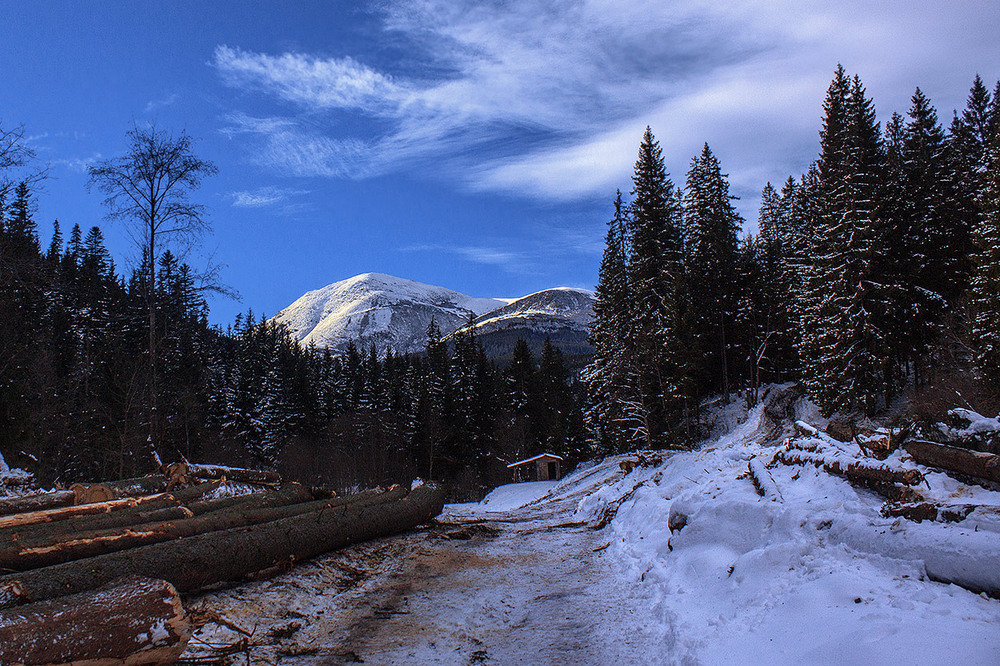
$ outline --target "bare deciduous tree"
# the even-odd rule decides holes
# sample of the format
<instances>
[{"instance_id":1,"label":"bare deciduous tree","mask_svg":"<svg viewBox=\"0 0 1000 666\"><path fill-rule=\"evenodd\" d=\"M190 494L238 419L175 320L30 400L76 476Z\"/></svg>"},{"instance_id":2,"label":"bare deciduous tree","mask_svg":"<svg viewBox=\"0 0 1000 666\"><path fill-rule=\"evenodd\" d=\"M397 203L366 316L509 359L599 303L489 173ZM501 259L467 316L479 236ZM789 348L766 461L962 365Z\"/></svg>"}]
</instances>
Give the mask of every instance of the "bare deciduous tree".
<instances>
[{"instance_id":1,"label":"bare deciduous tree","mask_svg":"<svg viewBox=\"0 0 1000 666\"><path fill-rule=\"evenodd\" d=\"M190 201L190 194L199 188L203 179L218 172L213 162L198 158L192 151L193 139L184 132L176 137L154 125L142 127L134 123L128 134L128 149L124 155L100 161L89 167L89 188L95 187L106 196L103 202L107 209L107 219L123 221L132 240L142 252L145 274L149 333L150 395L150 445L155 458L156 386L156 257L161 248L174 246L186 251L210 230L205 206Z\"/></svg>"}]
</instances>

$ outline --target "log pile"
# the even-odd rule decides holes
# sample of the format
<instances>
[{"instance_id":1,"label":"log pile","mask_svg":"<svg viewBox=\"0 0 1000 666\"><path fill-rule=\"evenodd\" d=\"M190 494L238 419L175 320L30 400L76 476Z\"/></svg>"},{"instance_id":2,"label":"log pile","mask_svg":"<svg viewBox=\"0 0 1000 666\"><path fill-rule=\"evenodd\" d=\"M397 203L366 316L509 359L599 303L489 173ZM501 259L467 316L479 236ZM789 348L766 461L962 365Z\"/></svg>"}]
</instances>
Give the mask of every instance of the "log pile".
<instances>
[{"instance_id":1,"label":"log pile","mask_svg":"<svg viewBox=\"0 0 1000 666\"><path fill-rule=\"evenodd\" d=\"M780 502L780 493L767 470L779 465L811 465L882 495L887 500L880 512L887 517L899 517L914 521L961 522L980 506L972 504L957 504L927 499L915 486L928 483L923 472L915 468L894 466L883 462L900 445L910 457L901 458L956 476L963 481L995 488L1000 481L1000 456L945 444L917 439L908 439L909 429L881 430L871 433L855 432L850 441L844 442L803 421L795 421L796 436L786 440L766 466L752 458L744 475L752 481L759 495ZM859 446L850 451L851 442Z\"/></svg>"},{"instance_id":2,"label":"log pile","mask_svg":"<svg viewBox=\"0 0 1000 666\"><path fill-rule=\"evenodd\" d=\"M239 581L276 567L283 568L350 544L406 531L436 516L443 508L443 493L434 487L376 489L343 497L328 492L315 495L300 484L284 483L272 472L184 464L163 470L163 477L107 483L91 493L92 486L0 502L0 586L0 663L171 663L183 650L190 633L182 624L163 615L178 593L192 593L218 583ZM258 492L235 496L210 496L233 476L259 487ZM101 639L84 640L63 627L63 618L78 627L91 627L103 617L109 618L106 630L90 632Z\"/></svg>"}]
</instances>

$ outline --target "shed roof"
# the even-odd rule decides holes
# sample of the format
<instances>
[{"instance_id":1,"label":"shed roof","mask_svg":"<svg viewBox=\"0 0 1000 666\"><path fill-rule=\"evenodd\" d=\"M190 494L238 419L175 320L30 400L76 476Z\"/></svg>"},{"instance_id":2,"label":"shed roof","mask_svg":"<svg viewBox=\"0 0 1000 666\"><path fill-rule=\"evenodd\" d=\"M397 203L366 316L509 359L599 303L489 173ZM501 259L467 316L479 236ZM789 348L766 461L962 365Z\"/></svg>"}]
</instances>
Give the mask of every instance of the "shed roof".
<instances>
[{"instance_id":1,"label":"shed roof","mask_svg":"<svg viewBox=\"0 0 1000 666\"><path fill-rule=\"evenodd\" d=\"M540 460L547 460L562 461L563 457L550 453L543 453L524 460L519 461L507 465L507 468L511 468Z\"/></svg>"}]
</instances>

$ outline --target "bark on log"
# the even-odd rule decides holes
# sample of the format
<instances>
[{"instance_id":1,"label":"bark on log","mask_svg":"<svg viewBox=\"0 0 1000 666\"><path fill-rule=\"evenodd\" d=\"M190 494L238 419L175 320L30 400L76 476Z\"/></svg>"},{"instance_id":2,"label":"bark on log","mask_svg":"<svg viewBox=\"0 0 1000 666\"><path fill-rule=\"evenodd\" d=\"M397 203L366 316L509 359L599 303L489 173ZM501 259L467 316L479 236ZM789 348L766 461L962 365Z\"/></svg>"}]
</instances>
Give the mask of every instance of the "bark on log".
<instances>
[{"instance_id":1,"label":"bark on log","mask_svg":"<svg viewBox=\"0 0 1000 666\"><path fill-rule=\"evenodd\" d=\"M226 466L189 464L187 470L188 475L198 478L207 479L219 479L224 478L230 481L259 485L272 485L280 483L281 479L278 473L269 471L227 467Z\"/></svg>"},{"instance_id":2,"label":"bark on log","mask_svg":"<svg viewBox=\"0 0 1000 666\"><path fill-rule=\"evenodd\" d=\"M134 577L117 581L102 589L53 600L39 602L0 611L0 664L72 664L91 666L113 666L173 663L184 651L192 633L176 589L165 581Z\"/></svg>"},{"instance_id":3,"label":"bark on log","mask_svg":"<svg viewBox=\"0 0 1000 666\"><path fill-rule=\"evenodd\" d=\"M966 519L980 505L966 504L946 504L942 505L929 502L918 502L916 503L897 503L887 504L882 510L882 514L887 517L902 517L919 522L926 520L942 522L960 522Z\"/></svg>"},{"instance_id":4,"label":"bark on log","mask_svg":"<svg viewBox=\"0 0 1000 666\"><path fill-rule=\"evenodd\" d=\"M396 501L406 496L406 490L400 489L378 495L372 495L351 504L344 498L321 500L276 507L262 507L256 503L178 520L134 525L125 529L115 528L83 533L62 534L48 540L30 542L18 541L0 546L0 569L24 571L157 543L241 527L256 525L342 506L353 506Z\"/></svg>"},{"instance_id":5,"label":"bark on log","mask_svg":"<svg viewBox=\"0 0 1000 666\"><path fill-rule=\"evenodd\" d=\"M111 481L104 484L111 488L121 496L140 496L161 493L166 491L167 487L167 479L161 475L150 475L148 476Z\"/></svg>"},{"instance_id":6,"label":"bark on log","mask_svg":"<svg viewBox=\"0 0 1000 666\"><path fill-rule=\"evenodd\" d=\"M108 513L119 509L135 507L157 500L161 499L164 495L153 495L146 497L132 498L132 497L109 501L89 504L69 506L26 513L22 513L0 517L0 529L16 526L22 526L40 523L59 521L77 516Z\"/></svg>"},{"instance_id":7,"label":"bark on log","mask_svg":"<svg viewBox=\"0 0 1000 666\"><path fill-rule=\"evenodd\" d=\"M52 492L21 496L21 497L0 499L0 516L5 516L28 512L32 512L72 505L75 497L73 491L62 490Z\"/></svg>"},{"instance_id":8,"label":"bark on log","mask_svg":"<svg viewBox=\"0 0 1000 666\"><path fill-rule=\"evenodd\" d=\"M247 495L237 498L244 502L220 511L209 512L197 517L187 507L175 507L184 513L180 518L117 526L88 531L66 530L39 534L33 537L0 544L0 570L25 571L164 541L268 522L340 505L344 501L328 500L294 503L306 490L300 486L291 486L284 491L265 495ZM406 494L401 492L390 499L399 499ZM207 504L222 500L210 500Z\"/></svg>"},{"instance_id":9,"label":"bark on log","mask_svg":"<svg viewBox=\"0 0 1000 666\"><path fill-rule=\"evenodd\" d=\"M203 496L220 485L221 481L211 481L189 488L162 495L157 499L149 499L133 507L120 508L109 513L82 515L74 516L65 520L10 526L0 529L0 545L6 541L29 541L47 538L52 538L56 535L159 521L190 517L191 512L180 505Z\"/></svg>"},{"instance_id":10,"label":"bark on log","mask_svg":"<svg viewBox=\"0 0 1000 666\"><path fill-rule=\"evenodd\" d=\"M779 489L773 478L763 462L759 458L755 457L748 460L748 473L754 485L758 495L772 501L782 502L783 499Z\"/></svg>"},{"instance_id":11,"label":"bark on log","mask_svg":"<svg viewBox=\"0 0 1000 666\"><path fill-rule=\"evenodd\" d=\"M958 472L970 476L995 482L1000 482L1000 456L968 450L962 448L921 440L909 440L903 445L907 452L919 463L924 465Z\"/></svg>"},{"instance_id":12,"label":"bark on log","mask_svg":"<svg viewBox=\"0 0 1000 666\"><path fill-rule=\"evenodd\" d=\"M19 581L14 581L10 583L0 584L0 608L6 608L19 605L29 601L27 590Z\"/></svg>"},{"instance_id":13,"label":"bark on log","mask_svg":"<svg viewBox=\"0 0 1000 666\"><path fill-rule=\"evenodd\" d=\"M774 461L786 464L804 465L811 464L818 467L822 467L828 473L844 477L853 482L864 484L894 484L917 485L923 481L923 477L918 470L910 469L906 470L836 457L830 457L799 450L780 450L775 456Z\"/></svg>"},{"instance_id":14,"label":"bark on log","mask_svg":"<svg viewBox=\"0 0 1000 666\"><path fill-rule=\"evenodd\" d=\"M123 576L136 575L168 580L181 592L192 592L214 583L235 580L282 562L301 561L350 544L402 532L429 520L440 513L443 507L443 493L434 487L420 486L398 501L363 505L349 504L259 525L205 534L75 561L27 572L0 577L0 585L20 581L33 599L48 599L89 589Z\"/></svg>"}]
</instances>

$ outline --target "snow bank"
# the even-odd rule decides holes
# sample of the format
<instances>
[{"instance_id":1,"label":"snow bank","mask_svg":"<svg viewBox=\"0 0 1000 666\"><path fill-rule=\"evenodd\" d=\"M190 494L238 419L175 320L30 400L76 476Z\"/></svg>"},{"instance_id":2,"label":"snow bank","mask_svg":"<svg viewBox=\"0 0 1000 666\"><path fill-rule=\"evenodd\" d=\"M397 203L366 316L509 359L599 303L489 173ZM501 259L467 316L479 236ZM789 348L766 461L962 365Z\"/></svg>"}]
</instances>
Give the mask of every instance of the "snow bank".
<instances>
[{"instance_id":1,"label":"snow bank","mask_svg":"<svg viewBox=\"0 0 1000 666\"><path fill-rule=\"evenodd\" d=\"M1000 494L962 484L942 474L928 473L925 494L936 499L987 505L961 523L950 524L882 518L882 498L812 466L778 466L770 470L781 499L773 502L758 496L749 478L741 478L753 457L769 461L776 449L764 442L763 409L758 406L729 432L696 451L675 454L655 468L639 468L605 485L579 502L576 519L597 520L609 506L627 496L607 530L609 545L603 556L620 559L623 576L650 608L647 632L670 649L653 661L719 663L859 663L891 661L916 664L954 663L975 664L1000 663L1000 602L936 580L948 579L976 589L1000 590L1000 531L994 506L1000 506ZM861 455L855 444L837 444L839 457ZM809 421L814 409L803 405L795 414ZM886 464L903 466L899 452ZM834 446L818 433L817 444Z\"/></svg>"},{"instance_id":2,"label":"snow bank","mask_svg":"<svg viewBox=\"0 0 1000 666\"><path fill-rule=\"evenodd\" d=\"M509 484L497 487L492 491L480 502L480 506L486 511L499 512L515 509L526 505L537 500L545 495L557 485L558 481L540 481Z\"/></svg>"}]
</instances>

